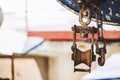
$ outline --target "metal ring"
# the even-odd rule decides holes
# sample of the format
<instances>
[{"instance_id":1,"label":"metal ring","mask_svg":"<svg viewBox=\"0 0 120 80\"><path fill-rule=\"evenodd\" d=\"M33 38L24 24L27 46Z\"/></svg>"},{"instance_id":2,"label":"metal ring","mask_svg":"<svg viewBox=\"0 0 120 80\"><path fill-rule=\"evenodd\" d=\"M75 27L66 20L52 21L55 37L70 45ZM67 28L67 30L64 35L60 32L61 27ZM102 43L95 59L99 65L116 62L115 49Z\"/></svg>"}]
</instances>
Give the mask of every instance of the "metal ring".
<instances>
[{"instance_id":1,"label":"metal ring","mask_svg":"<svg viewBox=\"0 0 120 80\"><path fill-rule=\"evenodd\" d=\"M101 40L101 38L97 38L99 39L96 39L95 44L97 48L99 48L99 44L97 43L102 42L103 44L104 49L106 46L106 42L103 37Z\"/></svg>"},{"instance_id":2,"label":"metal ring","mask_svg":"<svg viewBox=\"0 0 120 80\"><path fill-rule=\"evenodd\" d=\"M90 9L88 8L84 8L86 9L82 8L79 13L79 22L83 25L88 25L89 24L91 20L90 15ZM83 20L84 17L88 19L87 20L85 23Z\"/></svg>"}]
</instances>

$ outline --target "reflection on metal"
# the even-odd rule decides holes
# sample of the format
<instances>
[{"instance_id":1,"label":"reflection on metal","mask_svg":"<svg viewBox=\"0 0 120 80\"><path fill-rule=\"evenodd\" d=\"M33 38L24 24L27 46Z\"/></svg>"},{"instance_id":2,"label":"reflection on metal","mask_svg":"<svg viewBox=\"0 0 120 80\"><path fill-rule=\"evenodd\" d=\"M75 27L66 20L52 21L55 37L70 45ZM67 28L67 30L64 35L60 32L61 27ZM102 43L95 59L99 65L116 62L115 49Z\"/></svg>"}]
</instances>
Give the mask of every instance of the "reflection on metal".
<instances>
[{"instance_id":1,"label":"reflection on metal","mask_svg":"<svg viewBox=\"0 0 120 80\"><path fill-rule=\"evenodd\" d=\"M103 30L102 25L103 27L102 21L101 12L100 8L96 6L96 5L91 2L91 0L83 0L85 1L81 1L83 2L78 4L81 5L82 5L81 10L79 12L79 22L80 22L82 26L76 26L75 24L73 28L72 26L73 35L74 39L73 40L73 44L71 48L73 52L72 55L72 59L74 62L74 71L90 72L91 70L91 63L94 61L96 61L96 55L95 56L93 49L94 51L94 43L96 46L96 54L98 54L99 56L98 60L98 64L101 66L103 66L105 62L106 47L106 43L103 36ZM76 34L79 33L80 33L81 38L88 38L88 35L91 34L92 34L91 47L91 49L87 50L84 52L80 50L77 48L76 39ZM93 26L89 26L89 25L91 21L91 15L94 14L96 19L96 25L97 23L96 27L98 28L96 28ZM80 63L86 64L89 68L90 69L86 69L76 68L77 65L82 64ZM98 37L95 41L94 34L97 34L98 36ZM99 42L102 42L103 44L103 46L101 47L98 46L100 45ZM84 16L87 19L86 22L84 21L83 20ZM76 2L80 2L77 0L76 0Z\"/></svg>"},{"instance_id":2,"label":"reflection on metal","mask_svg":"<svg viewBox=\"0 0 120 80\"><path fill-rule=\"evenodd\" d=\"M3 21L3 13L1 7L0 8L0 27Z\"/></svg>"}]
</instances>

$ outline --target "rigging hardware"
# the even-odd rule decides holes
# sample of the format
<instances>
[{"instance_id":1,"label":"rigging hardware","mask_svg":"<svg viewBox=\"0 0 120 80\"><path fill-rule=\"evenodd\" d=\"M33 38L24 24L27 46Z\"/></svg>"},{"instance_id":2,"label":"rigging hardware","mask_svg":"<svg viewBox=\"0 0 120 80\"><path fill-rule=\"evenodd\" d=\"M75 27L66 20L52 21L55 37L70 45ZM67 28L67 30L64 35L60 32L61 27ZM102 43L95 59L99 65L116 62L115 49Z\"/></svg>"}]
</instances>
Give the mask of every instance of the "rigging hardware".
<instances>
[{"instance_id":1,"label":"rigging hardware","mask_svg":"<svg viewBox=\"0 0 120 80\"><path fill-rule=\"evenodd\" d=\"M101 10L95 5L90 1L92 0L75 0L78 4L83 5L80 7L82 7L80 11L79 12L79 21L81 25L82 26L78 26L74 25L72 28L73 34L73 44L71 48L73 52L72 55L72 59L74 62L74 71L90 72L91 70L91 65L93 61L96 61L96 55L94 53L94 42L96 46L96 54L100 55L99 56L98 60L98 64L101 66L103 66L105 62L106 47L106 43L105 40L103 36L103 30L102 25L103 27L102 23ZM77 48L76 39L76 34L79 33L80 33L81 38L88 38L88 35L91 34L92 34L91 45L91 49L84 51L84 52ZM89 25L91 21L91 15L93 12L96 16L96 23L97 23L96 27L92 26L89 26ZM80 64L83 63L89 67L89 69L85 69L77 68L75 67ZM95 41L94 34L97 34L98 36L98 37ZM98 47L100 46L99 42L102 42L103 44L103 46L102 47ZM83 20L85 17L86 21Z\"/></svg>"}]
</instances>

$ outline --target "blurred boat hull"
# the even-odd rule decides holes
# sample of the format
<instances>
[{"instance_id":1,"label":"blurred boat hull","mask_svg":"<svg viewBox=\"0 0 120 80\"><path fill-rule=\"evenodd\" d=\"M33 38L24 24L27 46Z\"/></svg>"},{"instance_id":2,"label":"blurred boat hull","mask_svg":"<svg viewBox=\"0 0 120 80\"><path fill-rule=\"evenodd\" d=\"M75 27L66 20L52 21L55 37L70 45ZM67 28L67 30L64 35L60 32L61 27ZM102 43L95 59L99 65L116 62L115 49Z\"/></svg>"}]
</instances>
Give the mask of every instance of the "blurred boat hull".
<instances>
[{"instance_id":1,"label":"blurred boat hull","mask_svg":"<svg viewBox=\"0 0 120 80\"><path fill-rule=\"evenodd\" d=\"M98 2L96 3L98 6L98 8L99 6L102 11L102 18L104 23L113 25L118 26L120 26L120 0L104 0L104 3L103 0L98 0ZM81 9L81 7L77 2L76 4L75 0L57 0L60 4L69 10L77 14L78 14L80 9ZM94 19L94 17L96 16L92 15L93 21Z\"/></svg>"}]
</instances>

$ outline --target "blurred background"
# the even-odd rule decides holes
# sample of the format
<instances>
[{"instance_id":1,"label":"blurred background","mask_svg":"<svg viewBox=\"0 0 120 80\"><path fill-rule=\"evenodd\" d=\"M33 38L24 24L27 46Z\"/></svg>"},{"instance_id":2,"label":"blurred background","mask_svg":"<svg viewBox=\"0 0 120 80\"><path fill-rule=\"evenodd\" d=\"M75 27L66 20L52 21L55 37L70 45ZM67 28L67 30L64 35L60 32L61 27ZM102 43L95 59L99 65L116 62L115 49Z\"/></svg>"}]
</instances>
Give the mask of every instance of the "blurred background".
<instances>
[{"instance_id":1,"label":"blurred background","mask_svg":"<svg viewBox=\"0 0 120 80\"><path fill-rule=\"evenodd\" d=\"M116 26L108 25L104 24L104 31L105 37L107 41L107 48L106 61L105 66L99 68L97 62L96 62L92 64L92 69L91 73L75 72L74 74L74 63L71 59L71 55L72 53L71 49L73 36L71 29L71 28L74 24L78 25L80 24L78 18L78 16L65 8L59 4L56 0L0 0L0 15L1 17L0 22L2 22L0 29L0 78L7 78L11 80L61 80L65 79L66 80L97 79L103 79L120 78L120 64L118 63L120 55L120 26ZM79 39L78 43L78 47L84 51L90 49L91 44L89 40L84 41ZM95 22L93 22L89 25L95 25ZM21 55L23 56L16 56L17 54ZM3 21L2 19L3 16ZM2 57L5 56L7 57Z\"/></svg>"}]
</instances>

